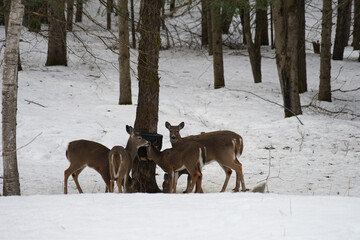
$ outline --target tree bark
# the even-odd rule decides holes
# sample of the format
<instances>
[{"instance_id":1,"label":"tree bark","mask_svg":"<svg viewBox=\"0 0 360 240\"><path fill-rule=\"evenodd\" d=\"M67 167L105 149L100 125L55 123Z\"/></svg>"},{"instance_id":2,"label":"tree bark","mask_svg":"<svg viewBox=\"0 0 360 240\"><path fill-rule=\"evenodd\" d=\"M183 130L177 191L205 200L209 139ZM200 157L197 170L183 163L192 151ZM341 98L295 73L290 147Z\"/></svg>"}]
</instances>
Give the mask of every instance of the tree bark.
<instances>
[{"instance_id":1,"label":"tree bark","mask_svg":"<svg viewBox=\"0 0 360 240\"><path fill-rule=\"evenodd\" d=\"M2 87L2 136L3 174L3 196L16 195L21 195L18 167L17 163L16 130L17 121L16 117L17 111L18 65L19 47L19 42L24 11L24 7L21 3L21 0L12 0L11 3L9 18L8 17L9 22L6 39L6 46L4 56L3 84Z\"/></svg>"},{"instance_id":2,"label":"tree bark","mask_svg":"<svg viewBox=\"0 0 360 240\"><path fill-rule=\"evenodd\" d=\"M318 100L321 101L326 101L331 102L331 43L332 21L332 0L323 0L322 21L321 42L320 65L320 80Z\"/></svg>"},{"instance_id":3,"label":"tree bark","mask_svg":"<svg viewBox=\"0 0 360 240\"><path fill-rule=\"evenodd\" d=\"M83 8L83 0L76 0L76 7L75 22L82 22ZM52 0L48 0L50 1Z\"/></svg>"},{"instance_id":4,"label":"tree bark","mask_svg":"<svg viewBox=\"0 0 360 240\"><path fill-rule=\"evenodd\" d=\"M337 14L338 12L336 30L334 47L333 52L333 60L343 60L343 58L344 50L347 44L346 39L347 39L346 35L347 29L348 20L347 22L348 9L350 5L350 0L338 0L338 9Z\"/></svg>"},{"instance_id":5,"label":"tree bark","mask_svg":"<svg viewBox=\"0 0 360 240\"><path fill-rule=\"evenodd\" d=\"M207 0L201 0L201 17L202 15L201 22L201 45L204 46L208 45L209 41L208 40L208 34L207 17Z\"/></svg>"},{"instance_id":6,"label":"tree bark","mask_svg":"<svg viewBox=\"0 0 360 240\"><path fill-rule=\"evenodd\" d=\"M228 2L224 1L223 4L221 11L222 29L222 33L224 34L228 34L235 11L232 10L233 7L234 9L234 6L229 5L225 4Z\"/></svg>"},{"instance_id":7,"label":"tree bark","mask_svg":"<svg viewBox=\"0 0 360 240\"><path fill-rule=\"evenodd\" d=\"M268 21L267 12L268 0L257 0L256 3L256 30L255 35L261 34L260 35L260 44L263 45L269 45L268 28ZM256 35L255 38L257 38Z\"/></svg>"},{"instance_id":8,"label":"tree bark","mask_svg":"<svg viewBox=\"0 0 360 240\"><path fill-rule=\"evenodd\" d=\"M111 15L113 11L113 0L107 0L106 4L107 14L107 30L111 30Z\"/></svg>"},{"instance_id":9,"label":"tree bark","mask_svg":"<svg viewBox=\"0 0 360 240\"><path fill-rule=\"evenodd\" d=\"M256 27L258 31L258 34L255 34L255 41L254 43L252 39L250 25L251 27L250 20L250 10L249 1L247 0L245 1L248 6L249 7L245 7L244 12L244 25L243 27L249 54L250 61L254 80L255 83L259 83L262 81L261 66L261 44L260 46L261 40L261 27L257 26Z\"/></svg>"},{"instance_id":10,"label":"tree bark","mask_svg":"<svg viewBox=\"0 0 360 240\"><path fill-rule=\"evenodd\" d=\"M41 0L33 0L29 1L25 1L24 4L25 8L24 19L23 23L25 27L27 27L29 31L34 32L39 32L41 29L41 17L37 15L33 14L33 12L36 12L41 13L42 11L42 5L43 5Z\"/></svg>"},{"instance_id":11,"label":"tree bark","mask_svg":"<svg viewBox=\"0 0 360 240\"><path fill-rule=\"evenodd\" d=\"M297 52L298 46L298 10L297 1L293 0L279 0L273 7L275 31L275 37L276 59L277 66L280 83L283 97L285 117L289 117L300 114L302 113L298 88L298 56Z\"/></svg>"},{"instance_id":12,"label":"tree bark","mask_svg":"<svg viewBox=\"0 0 360 240\"><path fill-rule=\"evenodd\" d=\"M307 91L307 78L306 59L305 38L305 0L298 0L299 8L298 14L299 22L299 27L298 48L298 76L299 84L298 82L299 88L299 93L303 93Z\"/></svg>"},{"instance_id":13,"label":"tree bark","mask_svg":"<svg viewBox=\"0 0 360 240\"><path fill-rule=\"evenodd\" d=\"M213 42L212 29L212 25L211 8L211 0L205 0L206 2L207 19L207 23L208 41L208 52L210 56L213 55Z\"/></svg>"},{"instance_id":14,"label":"tree bark","mask_svg":"<svg viewBox=\"0 0 360 240\"><path fill-rule=\"evenodd\" d=\"M134 8L134 0L131 0L131 6L130 4L131 10L131 23L132 39L132 48L135 49L136 49L136 32L135 25Z\"/></svg>"},{"instance_id":15,"label":"tree bark","mask_svg":"<svg viewBox=\"0 0 360 240\"><path fill-rule=\"evenodd\" d=\"M73 29L73 23L74 7L74 0L67 0L67 13L66 26L68 31L72 31Z\"/></svg>"},{"instance_id":16,"label":"tree bark","mask_svg":"<svg viewBox=\"0 0 360 240\"><path fill-rule=\"evenodd\" d=\"M170 0L170 12L173 12L175 9L175 0Z\"/></svg>"},{"instance_id":17,"label":"tree bark","mask_svg":"<svg viewBox=\"0 0 360 240\"><path fill-rule=\"evenodd\" d=\"M354 20L353 37L353 41L352 45L355 51L356 50L360 50L360 0L354 0Z\"/></svg>"},{"instance_id":18,"label":"tree bark","mask_svg":"<svg viewBox=\"0 0 360 240\"><path fill-rule=\"evenodd\" d=\"M119 104L123 105L124 104L132 104L131 91L130 63L130 53L129 49L130 45L129 41L128 18L129 18L128 5L128 0L118 0L119 10L118 16L119 16L119 57L120 84L120 91Z\"/></svg>"},{"instance_id":19,"label":"tree bark","mask_svg":"<svg viewBox=\"0 0 360 240\"><path fill-rule=\"evenodd\" d=\"M48 51L47 60L45 66L51 66L60 65L67 66L67 58L66 35L66 23L64 11L65 9L65 0L48 0L49 7L49 32Z\"/></svg>"},{"instance_id":20,"label":"tree bark","mask_svg":"<svg viewBox=\"0 0 360 240\"><path fill-rule=\"evenodd\" d=\"M220 10L220 5L216 3L215 3L210 6L211 10L212 28L213 53L213 57L214 79L214 88L216 89L221 88L225 86L224 72L223 65L223 61L222 40L222 24Z\"/></svg>"},{"instance_id":21,"label":"tree bark","mask_svg":"<svg viewBox=\"0 0 360 240\"><path fill-rule=\"evenodd\" d=\"M160 26L161 22L160 13L162 4L162 0L144 0L144 3L141 21L139 46L138 67L139 88L138 103L134 128L137 132L157 133L159 98L159 81L158 70L160 39ZM156 182L155 175L156 163L149 161L140 161L136 158L134 161L132 172L132 191L143 192L159 192L160 190Z\"/></svg>"}]
</instances>

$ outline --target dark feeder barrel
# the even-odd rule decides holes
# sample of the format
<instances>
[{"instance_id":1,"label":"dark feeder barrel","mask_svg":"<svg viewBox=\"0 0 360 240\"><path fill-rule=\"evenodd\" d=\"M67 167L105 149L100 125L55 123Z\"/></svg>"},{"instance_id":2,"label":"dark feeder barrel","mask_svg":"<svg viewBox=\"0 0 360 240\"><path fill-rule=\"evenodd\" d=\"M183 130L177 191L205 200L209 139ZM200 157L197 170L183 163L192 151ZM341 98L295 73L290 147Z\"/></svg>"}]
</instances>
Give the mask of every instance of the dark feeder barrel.
<instances>
[{"instance_id":1,"label":"dark feeder barrel","mask_svg":"<svg viewBox=\"0 0 360 240\"><path fill-rule=\"evenodd\" d=\"M151 133L139 133L140 136L151 143L158 142L159 146L159 150L161 150L162 146L162 141L163 137L161 134ZM148 161L147 156L146 147L140 147L138 150L138 156L140 160Z\"/></svg>"}]
</instances>

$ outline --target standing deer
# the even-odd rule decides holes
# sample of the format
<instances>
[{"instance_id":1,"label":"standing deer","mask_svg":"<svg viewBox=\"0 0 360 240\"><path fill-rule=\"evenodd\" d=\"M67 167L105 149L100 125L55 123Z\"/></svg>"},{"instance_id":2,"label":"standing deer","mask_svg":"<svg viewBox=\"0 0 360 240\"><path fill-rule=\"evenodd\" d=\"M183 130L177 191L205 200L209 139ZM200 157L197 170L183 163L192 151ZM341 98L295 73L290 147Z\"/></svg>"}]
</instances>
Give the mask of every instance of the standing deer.
<instances>
[{"instance_id":1,"label":"standing deer","mask_svg":"<svg viewBox=\"0 0 360 240\"><path fill-rule=\"evenodd\" d=\"M78 176L86 166L90 167L96 170L102 177L106 185L105 193L109 190L110 184L110 170L108 157L109 155L110 149L99 143L91 141L85 140L77 140L69 143L66 153L66 156L70 163L69 168L64 171L64 194L67 194L67 185L69 176L72 175L79 193L83 193L83 192L78 181ZM141 138L139 135L135 134L133 128L129 126L126 126L126 129L129 134Z\"/></svg>"},{"instance_id":2,"label":"standing deer","mask_svg":"<svg viewBox=\"0 0 360 240\"><path fill-rule=\"evenodd\" d=\"M127 126L126 129L130 136L129 137L127 144L125 148L121 146L114 146L110 151L108 156L109 160L110 182L109 191L112 192L114 191L114 183L116 180L119 192L122 193L122 184L123 182L124 192L127 192L127 184L129 180L129 173L132 167L132 163L135 158L139 148L141 147L145 147L149 145L148 141L147 141L140 136L134 133L134 128Z\"/></svg>"},{"instance_id":3,"label":"standing deer","mask_svg":"<svg viewBox=\"0 0 360 240\"><path fill-rule=\"evenodd\" d=\"M243 150L243 140L241 136L231 131L216 131L202 134L198 135L194 135L182 138L179 132L184 126L184 121L177 126L172 126L169 122L164 123L170 134L170 139L172 146L176 146L176 145L188 140L197 142L205 146L207 156L205 164L216 160L225 172L226 176L221 192L224 192L226 188L233 169L236 173L236 185L233 191L238 193L240 186L241 182L242 191L246 191L242 168L242 164L238 160Z\"/></svg>"},{"instance_id":4,"label":"standing deer","mask_svg":"<svg viewBox=\"0 0 360 240\"><path fill-rule=\"evenodd\" d=\"M201 170L206 160L206 150L204 146L196 142L192 141L186 141L186 142L178 144L174 147L170 149L167 149L161 152L157 149L156 143L150 144L147 148L147 153L148 159L152 160L158 165L166 172L168 173L169 183L169 193L176 193L176 185L177 181L176 172L181 170L186 169L191 177L191 183L187 189L187 193L191 193L196 183L196 192L200 193L202 190L201 186L202 176Z\"/></svg>"}]
</instances>

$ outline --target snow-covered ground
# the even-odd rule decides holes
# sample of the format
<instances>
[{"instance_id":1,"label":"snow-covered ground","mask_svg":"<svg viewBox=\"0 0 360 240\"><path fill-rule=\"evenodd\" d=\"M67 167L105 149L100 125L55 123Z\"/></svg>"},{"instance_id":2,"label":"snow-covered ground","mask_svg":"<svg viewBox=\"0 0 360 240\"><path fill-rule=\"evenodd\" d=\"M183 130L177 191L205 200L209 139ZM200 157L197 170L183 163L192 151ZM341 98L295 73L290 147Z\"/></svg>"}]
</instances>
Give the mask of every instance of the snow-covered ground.
<instances>
[{"instance_id":1,"label":"snow-covered ground","mask_svg":"<svg viewBox=\"0 0 360 240\"><path fill-rule=\"evenodd\" d=\"M213 90L212 58L207 55L206 51L175 48L160 52L160 104L158 132L164 135L163 148L170 148L168 132L164 125L165 121L175 124L185 121L185 127L181 132L183 136L221 129L233 130L243 136L245 144L244 152L240 160L243 164L245 182L249 189L268 178L268 194L230 193L235 184L235 173L231 178L226 193L219 193L225 177L223 170L214 162L203 168L203 187L205 194L181 194L186 185L186 178L181 176L178 186L178 194L104 194L105 186L99 174L91 169L85 169L80 176L79 181L86 195L79 195L73 181L69 181L69 195L63 196L63 172L69 165L64 153L69 142L76 139L87 139L99 142L109 147L116 145L125 145L128 137L124 126L134 124L138 91L136 75L137 52L132 49L132 91L134 104L130 106L117 106L119 92L117 56L109 50L97 39L79 32L96 58L87 53L73 37L69 35L69 67L45 67L47 41L24 30L21 45L21 54L24 71L19 72L18 119L18 148L32 142L18 152L18 159L22 197L0 197L0 239L50 239L69 238L92 239L105 238L142 239L194 238L207 239L231 238L270 239L360 239L360 104L360 91L342 91L360 88L360 78L358 54L349 47L345 53L345 61L332 61L332 87L333 91L333 103L316 102L319 80L319 56L308 51L307 58L308 91L300 96L302 105L312 104L338 113L330 114L314 107L303 107L303 115L298 116L303 125L295 118L284 119L282 108L270 102L282 104L282 100L273 51L264 46L262 65L263 83L254 85L246 50L224 50L224 61L226 88ZM158 168L157 182L161 188L164 171ZM4 40L4 28L0 27L0 38Z\"/></svg>"}]
</instances>

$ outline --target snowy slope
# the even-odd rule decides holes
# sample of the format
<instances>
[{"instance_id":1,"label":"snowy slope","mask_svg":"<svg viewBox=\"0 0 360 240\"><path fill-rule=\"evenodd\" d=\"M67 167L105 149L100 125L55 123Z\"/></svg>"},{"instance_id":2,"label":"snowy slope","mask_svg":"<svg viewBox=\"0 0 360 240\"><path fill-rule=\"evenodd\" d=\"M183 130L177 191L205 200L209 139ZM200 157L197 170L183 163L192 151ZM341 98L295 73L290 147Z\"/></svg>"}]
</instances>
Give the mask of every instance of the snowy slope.
<instances>
[{"instance_id":1,"label":"snowy slope","mask_svg":"<svg viewBox=\"0 0 360 240\"><path fill-rule=\"evenodd\" d=\"M45 67L47 41L38 36L23 30L21 46L21 54L24 71L19 73L18 118L18 147L31 143L18 151L18 159L22 197L0 197L0 239L53 239L66 238L97 239L101 237L132 239L148 238L153 239L184 238L217 239L222 237L260 239L359 239L360 152L359 90L347 92L333 91L333 103L322 103L315 101L319 83L319 56L307 52L308 92L301 95L302 105L314 104L335 112L339 111L352 113L329 114L313 107L304 107L300 118L304 126L296 118L284 119L282 108L270 102L282 103L273 50L264 46L262 65L263 83L254 85L246 50L224 50L224 60L226 88L214 90L212 60L205 51L176 48L160 52L160 104L158 132L164 135L164 148L170 147L168 132L164 125L165 121L175 124L185 121L185 127L181 132L183 136L209 131L224 129L232 130L243 136L245 144L244 152L240 160L243 164L245 181L248 188L252 188L270 176L267 190L271 194L230 193L235 184L235 173L231 178L225 194L219 193L225 177L223 170L214 162L203 168L203 195L194 194L186 195L181 194L187 184L184 176L180 178L177 195L159 194L103 194L105 187L100 175L91 169L85 169L78 180L86 194L79 196L72 179L69 180L69 196L63 196L63 172L69 165L64 154L69 141L83 138L99 142L109 147L126 144L127 138L125 126L134 124L138 90L136 76L137 51L132 50L132 91L134 104L130 106L118 106L118 58L96 38L78 31L93 54L92 56L69 34L69 67ZM332 62L332 89L350 90L360 88L359 64L356 60L358 54L347 47L344 61ZM157 183L162 186L163 171L158 168ZM95 33L104 34L98 28L88 28ZM4 39L4 28L0 28L0 39ZM315 39L316 33L311 33L311 39Z\"/></svg>"}]
</instances>

